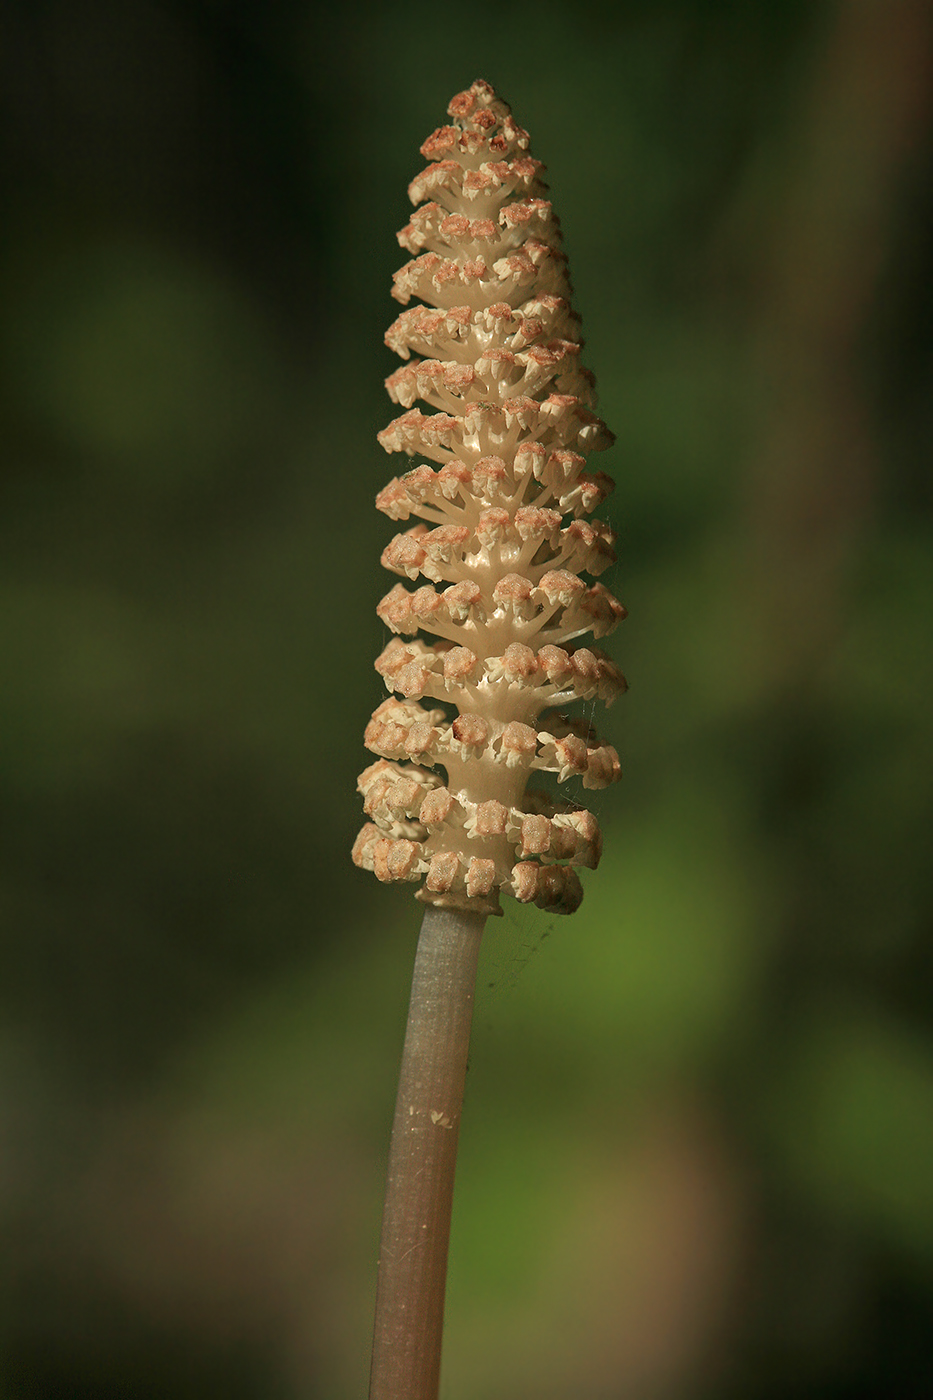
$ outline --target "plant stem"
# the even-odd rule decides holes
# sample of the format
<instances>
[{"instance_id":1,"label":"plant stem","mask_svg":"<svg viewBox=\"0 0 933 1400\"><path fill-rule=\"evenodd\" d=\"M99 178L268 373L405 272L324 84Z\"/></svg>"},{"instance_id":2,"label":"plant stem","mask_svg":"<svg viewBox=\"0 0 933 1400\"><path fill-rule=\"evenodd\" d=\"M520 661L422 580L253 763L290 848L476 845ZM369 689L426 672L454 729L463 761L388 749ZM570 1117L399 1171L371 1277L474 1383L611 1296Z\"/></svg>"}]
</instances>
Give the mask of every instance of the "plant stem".
<instances>
[{"instance_id":1,"label":"plant stem","mask_svg":"<svg viewBox=\"0 0 933 1400\"><path fill-rule=\"evenodd\" d=\"M415 958L411 999L389 1157L378 1273L370 1400L437 1400L439 1381L447 1260L458 1137L469 1043L478 957L485 915L427 906Z\"/></svg>"}]
</instances>

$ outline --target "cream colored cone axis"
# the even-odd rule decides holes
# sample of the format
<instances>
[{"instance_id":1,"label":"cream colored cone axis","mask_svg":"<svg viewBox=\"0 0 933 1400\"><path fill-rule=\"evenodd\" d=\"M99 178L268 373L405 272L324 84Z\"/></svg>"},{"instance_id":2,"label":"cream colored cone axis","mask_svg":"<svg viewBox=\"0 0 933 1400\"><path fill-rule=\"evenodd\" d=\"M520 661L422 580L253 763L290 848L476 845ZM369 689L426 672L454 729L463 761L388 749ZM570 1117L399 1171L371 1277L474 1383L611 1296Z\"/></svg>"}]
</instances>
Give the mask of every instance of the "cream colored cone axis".
<instances>
[{"instance_id":1,"label":"cream colored cone axis","mask_svg":"<svg viewBox=\"0 0 933 1400\"><path fill-rule=\"evenodd\" d=\"M619 779L619 757L583 722L561 713L570 701L612 700L626 688L620 671L602 652L576 641L588 633L601 639L626 615L623 607L603 585L579 577L599 575L614 559L612 529L590 515L613 487L607 475L587 470L587 456L611 445L613 438L595 412L594 378L580 364L580 322L571 307L567 264L539 162L528 155L528 137L487 83L478 80L448 106L451 124L436 131L420 149L430 163L408 188L416 213L397 237L413 258L395 275L393 294L402 305L419 298L388 330L385 342L407 362L386 381L389 394L405 411L378 436L384 449L427 461L392 480L376 499L379 509L395 520L419 522L390 541L382 565L416 585L397 584L379 604L378 615L395 635L375 664L392 696L377 708L364 738L377 759L358 780L369 822L354 843L353 860L383 881L423 881L417 896L428 903L498 913L500 890L554 912L573 912L583 895L574 866L597 866L602 840L593 814L527 785L536 769L600 789Z\"/></svg>"}]
</instances>

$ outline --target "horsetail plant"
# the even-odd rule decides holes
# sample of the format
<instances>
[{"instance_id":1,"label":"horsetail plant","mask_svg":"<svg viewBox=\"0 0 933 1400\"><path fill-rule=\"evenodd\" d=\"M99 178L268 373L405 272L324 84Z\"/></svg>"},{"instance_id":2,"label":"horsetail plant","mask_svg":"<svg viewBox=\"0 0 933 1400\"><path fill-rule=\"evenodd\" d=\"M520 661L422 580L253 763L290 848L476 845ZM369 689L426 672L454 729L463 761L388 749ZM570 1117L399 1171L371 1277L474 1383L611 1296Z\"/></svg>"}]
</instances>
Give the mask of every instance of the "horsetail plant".
<instances>
[{"instance_id":1,"label":"horsetail plant","mask_svg":"<svg viewBox=\"0 0 933 1400\"><path fill-rule=\"evenodd\" d=\"M625 615L621 604L598 582L587 585L579 574L599 575L614 559L612 530L589 516L613 487L608 476L587 470L586 457L614 440L595 412L594 380L579 362L582 343L557 222L527 136L488 83L477 81L448 105L450 120L420 147L429 164L408 189L416 213L397 237L413 258L395 274L393 296L407 308L388 330L385 342L407 362L386 381L390 397L405 410L378 436L382 447L420 460L378 494L377 507L396 521L418 520L384 549L382 565L409 580L428 580L412 591L399 582L379 604L378 615L394 636L375 664L391 694L373 713L364 741L377 758L358 780L368 821L354 843L353 860L383 881L421 882L415 896L426 905L417 953L390 1152L379 1264L370 1400L437 1400L445 1283L456 1154L480 939L487 916L500 913L500 892L556 913L573 913L583 897L575 866L596 867L602 846L597 822L588 811L526 784L535 770L600 789L619 778L619 758L586 724L561 712L570 701L612 700L626 688L622 675L605 654L577 642L586 632L602 638Z\"/></svg>"}]
</instances>

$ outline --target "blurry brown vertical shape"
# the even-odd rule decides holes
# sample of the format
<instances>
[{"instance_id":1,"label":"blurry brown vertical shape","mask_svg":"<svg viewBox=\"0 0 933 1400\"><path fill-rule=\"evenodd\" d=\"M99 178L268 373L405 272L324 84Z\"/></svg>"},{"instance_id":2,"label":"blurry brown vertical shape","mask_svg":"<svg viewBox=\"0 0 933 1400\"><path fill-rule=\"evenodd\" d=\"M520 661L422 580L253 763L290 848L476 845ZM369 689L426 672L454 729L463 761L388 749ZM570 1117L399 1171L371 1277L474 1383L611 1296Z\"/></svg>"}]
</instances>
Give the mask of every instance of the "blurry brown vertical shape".
<instances>
[{"instance_id":1,"label":"blurry brown vertical shape","mask_svg":"<svg viewBox=\"0 0 933 1400\"><path fill-rule=\"evenodd\" d=\"M860 358L866 319L897 238L896 205L912 153L922 139L930 111L933 8L926 0L841 0L814 66L810 99L805 105L797 169L792 172L775 234L759 317L758 364L763 386L760 430L764 443L751 472L748 540L754 614L754 662L763 681L792 687L834 638L850 552L871 505L876 464Z\"/></svg>"}]
</instances>

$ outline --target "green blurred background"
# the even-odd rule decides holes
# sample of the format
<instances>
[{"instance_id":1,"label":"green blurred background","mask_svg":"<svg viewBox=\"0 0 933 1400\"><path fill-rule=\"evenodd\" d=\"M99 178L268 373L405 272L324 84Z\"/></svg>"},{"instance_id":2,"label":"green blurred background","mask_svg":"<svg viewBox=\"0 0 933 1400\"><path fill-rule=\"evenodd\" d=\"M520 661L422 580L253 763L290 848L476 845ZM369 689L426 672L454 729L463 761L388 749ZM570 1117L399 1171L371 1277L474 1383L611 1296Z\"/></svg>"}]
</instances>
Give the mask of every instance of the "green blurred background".
<instances>
[{"instance_id":1,"label":"green blurred background","mask_svg":"<svg viewBox=\"0 0 933 1400\"><path fill-rule=\"evenodd\" d=\"M371 501L396 466L373 442L394 411L381 387L394 362L382 344L409 181L451 95L482 75L509 100L549 170L613 450L620 562L610 581L632 614L611 645L633 688L601 725L623 754L625 782L596 800L608 851L578 916L564 922L512 906L489 927L480 979L452 1246L444 1400L862 1400L933 1395L933 1053L930 826L933 370L933 14L924 0L632 0L339 8L326 18L296 0L7 0L0 11L2 550L0 1197L4 1239L0 1396L351 1400L365 1393L383 1169L420 906L351 867L364 722L381 696L378 554L393 530Z\"/></svg>"}]
</instances>

